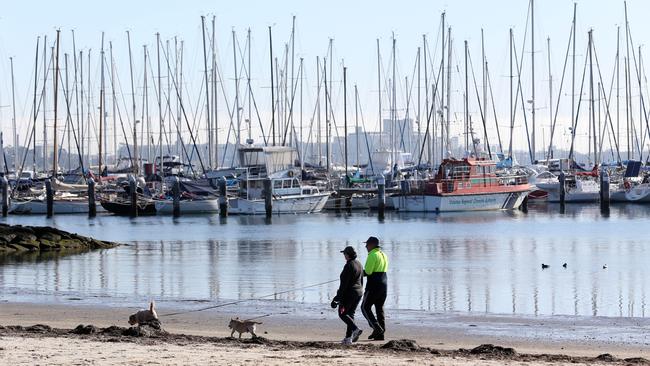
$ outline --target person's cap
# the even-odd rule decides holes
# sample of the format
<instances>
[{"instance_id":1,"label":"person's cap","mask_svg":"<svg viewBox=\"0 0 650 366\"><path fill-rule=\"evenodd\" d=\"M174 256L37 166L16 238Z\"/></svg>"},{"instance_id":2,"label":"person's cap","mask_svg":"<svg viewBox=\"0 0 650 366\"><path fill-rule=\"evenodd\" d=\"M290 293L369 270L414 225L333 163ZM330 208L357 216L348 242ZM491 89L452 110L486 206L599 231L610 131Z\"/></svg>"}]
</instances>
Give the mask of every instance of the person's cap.
<instances>
[{"instance_id":1,"label":"person's cap","mask_svg":"<svg viewBox=\"0 0 650 366\"><path fill-rule=\"evenodd\" d=\"M368 244L370 244L379 245L379 239L377 237L371 236L363 243Z\"/></svg>"},{"instance_id":2,"label":"person's cap","mask_svg":"<svg viewBox=\"0 0 650 366\"><path fill-rule=\"evenodd\" d=\"M346 254L351 257L353 257L357 255L355 250L352 246L348 246L343 250L339 252Z\"/></svg>"}]
</instances>

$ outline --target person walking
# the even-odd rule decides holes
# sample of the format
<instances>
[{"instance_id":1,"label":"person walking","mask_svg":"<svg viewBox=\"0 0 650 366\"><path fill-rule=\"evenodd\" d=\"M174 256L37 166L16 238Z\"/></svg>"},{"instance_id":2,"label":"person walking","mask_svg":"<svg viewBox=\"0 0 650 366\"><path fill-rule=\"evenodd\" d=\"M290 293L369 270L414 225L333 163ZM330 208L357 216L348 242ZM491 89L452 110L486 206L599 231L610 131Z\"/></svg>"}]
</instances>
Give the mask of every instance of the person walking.
<instances>
[{"instance_id":1,"label":"person walking","mask_svg":"<svg viewBox=\"0 0 650 366\"><path fill-rule=\"evenodd\" d=\"M342 344L349 345L358 340L362 332L354 322L354 317L356 309L362 297L363 281L363 269L361 264L357 259L357 254L353 247L348 246L340 252L344 254L346 262L340 275L340 285L336 295L330 304L332 308L338 307L338 314L340 318L347 326L345 337L342 341Z\"/></svg>"},{"instance_id":2,"label":"person walking","mask_svg":"<svg viewBox=\"0 0 650 366\"><path fill-rule=\"evenodd\" d=\"M362 313L374 331L367 339L383 340L386 328L383 306L387 296L387 281L388 259L379 246L379 239L371 235L365 242L368 253L364 268L364 275L368 276L361 306ZM372 311L373 305L375 307L376 317Z\"/></svg>"}]
</instances>

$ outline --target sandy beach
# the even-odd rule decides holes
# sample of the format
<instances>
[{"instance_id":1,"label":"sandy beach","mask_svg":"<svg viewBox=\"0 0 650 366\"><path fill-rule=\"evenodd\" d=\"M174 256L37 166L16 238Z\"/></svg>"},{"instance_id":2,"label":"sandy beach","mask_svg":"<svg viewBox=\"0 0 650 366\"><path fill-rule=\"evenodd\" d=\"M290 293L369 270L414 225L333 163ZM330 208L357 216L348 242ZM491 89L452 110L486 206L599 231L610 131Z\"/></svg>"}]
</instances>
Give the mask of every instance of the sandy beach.
<instances>
[{"instance_id":1,"label":"sandy beach","mask_svg":"<svg viewBox=\"0 0 650 366\"><path fill-rule=\"evenodd\" d=\"M643 364L650 357L645 334L648 324L644 319L624 318L576 318L556 317L534 318L501 316L422 314L426 319L414 317L391 324L385 342L371 342L363 338L351 348L338 345L343 334L343 325L332 311L309 315L295 313L288 309L282 314L264 317L258 331L259 339L252 342L246 334L243 341L229 338L228 320L234 316L247 317L259 304L235 309L188 312L159 305L158 309L163 327L170 334L162 337L131 337L100 333L81 335L69 333L77 326L91 324L101 330L114 325L128 329L127 318L134 309L79 305L10 303L2 302L0 306L0 354L4 364L35 364L52 365L75 364L155 364L163 365L186 364L266 364L271 365L293 363L312 365L339 364L403 364L410 363L438 365L567 364L591 364L599 362L610 364ZM501 348L475 348L484 344L492 344ZM49 327L25 328L36 324L44 324ZM400 340L415 340L414 347ZM367 326L360 318L357 323L366 330Z\"/></svg>"}]
</instances>

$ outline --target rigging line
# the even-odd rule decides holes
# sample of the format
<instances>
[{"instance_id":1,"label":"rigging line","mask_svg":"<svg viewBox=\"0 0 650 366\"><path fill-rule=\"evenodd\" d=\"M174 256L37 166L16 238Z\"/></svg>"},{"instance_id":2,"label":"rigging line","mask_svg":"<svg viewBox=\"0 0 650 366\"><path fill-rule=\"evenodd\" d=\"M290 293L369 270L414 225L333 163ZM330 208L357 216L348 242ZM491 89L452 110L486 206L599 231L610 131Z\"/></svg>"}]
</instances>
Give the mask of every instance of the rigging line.
<instances>
[{"instance_id":1,"label":"rigging line","mask_svg":"<svg viewBox=\"0 0 650 366\"><path fill-rule=\"evenodd\" d=\"M317 287L331 283L339 281L339 279L336 279L323 282L300 287L294 288L273 293L262 296L228 302L193 310L170 313L164 314L159 315L159 317L167 316L180 315L184 314L204 311L227 306L239 304L244 302L260 300L267 298L276 296L282 294L294 292L308 288Z\"/></svg>"}]
</instances>

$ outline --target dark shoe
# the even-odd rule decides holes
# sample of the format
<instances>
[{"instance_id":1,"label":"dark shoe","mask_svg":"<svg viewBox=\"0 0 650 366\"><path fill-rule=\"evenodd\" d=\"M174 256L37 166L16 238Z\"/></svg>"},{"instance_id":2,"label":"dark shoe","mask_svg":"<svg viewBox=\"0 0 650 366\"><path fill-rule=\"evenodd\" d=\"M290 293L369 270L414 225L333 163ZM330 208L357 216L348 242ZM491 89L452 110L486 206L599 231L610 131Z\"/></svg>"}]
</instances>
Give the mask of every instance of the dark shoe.
<instances>
[{"instance_id":1,"label":"dark shoe","mask_svg":"<svg viewBox=\"0 0 650 366\"><path fill-rule=\"evenodd\" d=\"M379 327L375 327L371 335L367 338L370 339L375 339L375 341L377 336L383 335L383 329L382 331Z\"/></svg>"},{"instance_id":2,"label":"dark shoe","mask_svg":"<svg viewBox=\"0 0 650 366\"><path fill-rule=\"evenodd\" d=\"M352 341L353 343L358 341L359 338L363 331L360 329L356 329L356 330L352 332Z\"/></svg>"},{"instance_id":3,"label":"dark shoe","mask_svg":"<svg viewBox=\"0 0 650 366\"><path fill-rule=\"evenodd\" d=\"M373 339L376 341L384 341L384 334L382 333L378 335L376 335Z\"/></svg>"}]
</instances>

